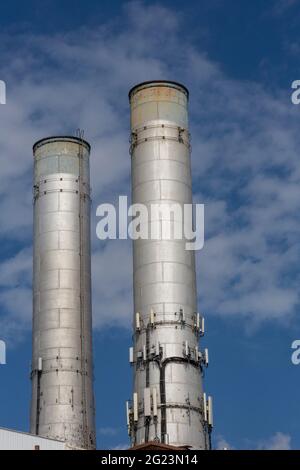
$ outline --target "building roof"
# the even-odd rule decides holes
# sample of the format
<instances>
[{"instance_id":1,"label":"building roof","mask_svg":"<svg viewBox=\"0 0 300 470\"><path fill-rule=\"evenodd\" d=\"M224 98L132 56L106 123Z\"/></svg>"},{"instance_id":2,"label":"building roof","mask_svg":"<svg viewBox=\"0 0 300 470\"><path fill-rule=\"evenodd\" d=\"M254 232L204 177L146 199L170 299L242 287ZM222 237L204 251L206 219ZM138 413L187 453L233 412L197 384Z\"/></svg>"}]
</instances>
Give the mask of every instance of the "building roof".
<instances>
[{"instance_id":1,"label":"building roof","mask_svg":"<svg viewBox=\"0 0 300 470\"><path fill-rule=\"evenodd\" d=\"M180 450L188 450L190 446L176 446L165 444L160 443L155 441L150 441L145 443L134 446L127 450L134 450L132 451L140 450L144 451L145 450L173 450L171 451Z\"/></svg>"}]
</instances>

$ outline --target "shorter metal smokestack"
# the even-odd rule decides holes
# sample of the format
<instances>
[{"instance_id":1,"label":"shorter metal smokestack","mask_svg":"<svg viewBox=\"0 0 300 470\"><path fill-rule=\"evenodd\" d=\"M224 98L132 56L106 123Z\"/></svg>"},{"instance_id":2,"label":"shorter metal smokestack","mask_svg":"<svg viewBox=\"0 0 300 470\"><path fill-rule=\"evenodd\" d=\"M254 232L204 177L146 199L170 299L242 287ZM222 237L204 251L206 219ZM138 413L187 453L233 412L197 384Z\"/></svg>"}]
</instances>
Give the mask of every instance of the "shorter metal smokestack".
<instances>
[{"instance_id":1,"label":"shorter metal smokestack","mask_svg":"<svg viewBox=\"0 0 300 470\"><path fill-rule=\"evenodd\" d=\"M33 146L34 160L34 267L33 290L33 330L31 432L41 436L64 441L73 448L94 449L96 444L93 385L91 289L90 226L90 186L89 165L90 145L79 137L49 137L38 142Z\"/></svg>"}]
</instances>

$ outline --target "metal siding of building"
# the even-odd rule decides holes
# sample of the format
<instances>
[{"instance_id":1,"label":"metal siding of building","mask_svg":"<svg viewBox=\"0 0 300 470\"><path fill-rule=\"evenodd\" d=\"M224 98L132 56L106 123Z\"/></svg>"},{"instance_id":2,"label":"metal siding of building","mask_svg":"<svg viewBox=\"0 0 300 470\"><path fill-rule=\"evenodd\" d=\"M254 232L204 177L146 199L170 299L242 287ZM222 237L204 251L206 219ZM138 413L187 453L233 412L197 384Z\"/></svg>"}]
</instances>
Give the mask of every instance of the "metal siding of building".
<instances>
[{"instance_id":1,"label":"metal siding of building","mask_svg":"<svg viewBox=\"0 0 300 470\"><path fill-rule=\"evenodd\" d=\"M0 450L35 450L37 445L39 448L39 450L65 450L67 445L63 442L56 441L25 433L13 431L12 430L0 429Z\"/></svg>"}]
</instances>

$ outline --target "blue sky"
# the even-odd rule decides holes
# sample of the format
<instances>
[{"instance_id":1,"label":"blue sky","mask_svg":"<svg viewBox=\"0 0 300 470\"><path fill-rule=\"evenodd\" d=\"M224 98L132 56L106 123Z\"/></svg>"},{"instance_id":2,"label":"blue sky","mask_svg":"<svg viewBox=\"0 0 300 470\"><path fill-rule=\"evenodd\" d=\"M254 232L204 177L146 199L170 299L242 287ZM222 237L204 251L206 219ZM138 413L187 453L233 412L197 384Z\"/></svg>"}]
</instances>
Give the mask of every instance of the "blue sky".
<instances>
[{"instance_id":1,"label":"blue sky","mask_svg":"<svg viewBox=\"0 0 300 470\"><path fill-rule=\"evenodd\" d=\"M296 0L253 1L249 2L233 0L141 2L81 1L1 2L0 27L0 79L7 83L7 104L0 106L0 337L8 342L7 366L0 366L0 426L27 430L29 420L31 340L32 159L31 148L34 141L47 135L73 133L77 127L85 128L85 137L92 144L93 230L93 278L97 428L99 449L127 446L124 405L131 393L131 371L127 360L131 337L132 294L131 245L126 241L99 242L95 237L96 208L99 203L115 201L119 194L128 194L130 190L130 161L128 152L129 112L127 93L130 87L141 80L170 79L183 82L190 90L190 118L192 137L193 180L195 199L206 206L206 238L204 250L198 254L198 281L199 309L207 318L207 333L204 342L209 348L211 362L205 378L205 389L214 396L215 418L214 446L237 448L300 448L300 436L298 391L300 368L291 364L291 342L300 338L299 302L299 234L300 224L299 107L291 104L291 81L300 79L299 60L300 1Z\"/></svg>"}]
</instances>

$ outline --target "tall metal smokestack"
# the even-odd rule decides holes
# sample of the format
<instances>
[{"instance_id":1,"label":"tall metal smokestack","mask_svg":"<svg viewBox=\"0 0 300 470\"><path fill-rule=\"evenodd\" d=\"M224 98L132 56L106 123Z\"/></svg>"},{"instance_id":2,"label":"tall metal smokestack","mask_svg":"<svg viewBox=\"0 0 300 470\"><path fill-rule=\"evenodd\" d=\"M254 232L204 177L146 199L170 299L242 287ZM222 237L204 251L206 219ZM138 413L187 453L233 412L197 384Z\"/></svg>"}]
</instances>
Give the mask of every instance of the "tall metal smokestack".
<instances>
[{"instance_id":1,"label":"tall metal smokestack","mask_svg":"<svg viewBox=\"0 0 300 470\"><path fill-rule=\"evenodd\" d=\"M34 267L33 290L33 334L31 432L41 436L66 441L71 447L90 449L95 448L95 439L92 342L90 234L90 206L89 165L90 145L78 137L49 137L38 142L33 146L34 158Z\"/></svg>"},{"instance_id":2,"label":"tall metal smokestack","mask_svg":"<svg viewBox=\"0 0 300 470\"><path fill-rule=\"evenodd\" d=\"M186 250L186 240L164 239L164 221L173 224L171 207L175 203L182 205L192 203L192 187L190 161L190 149L188 125L188 90L176 82L154 81L137 85L129 93L131 111L132 202L145 204L149 209L150 204L159 204L170 208L169 215L158 219L151 216L149 227L155 227L161 235L162 240L140 239L133 241L134 300L134 347L130 349L130 361L134 368L134 391L132 401L127 403L127 422L132 445L154 440L177 446L190 446L196 449L209 449L212 424L212 398L207 399L202 388L202 372L208 361L208 353L199 351L199 338L204 332L204 321L197 311L195 252Z\"/></svg>"}]
</instances>

